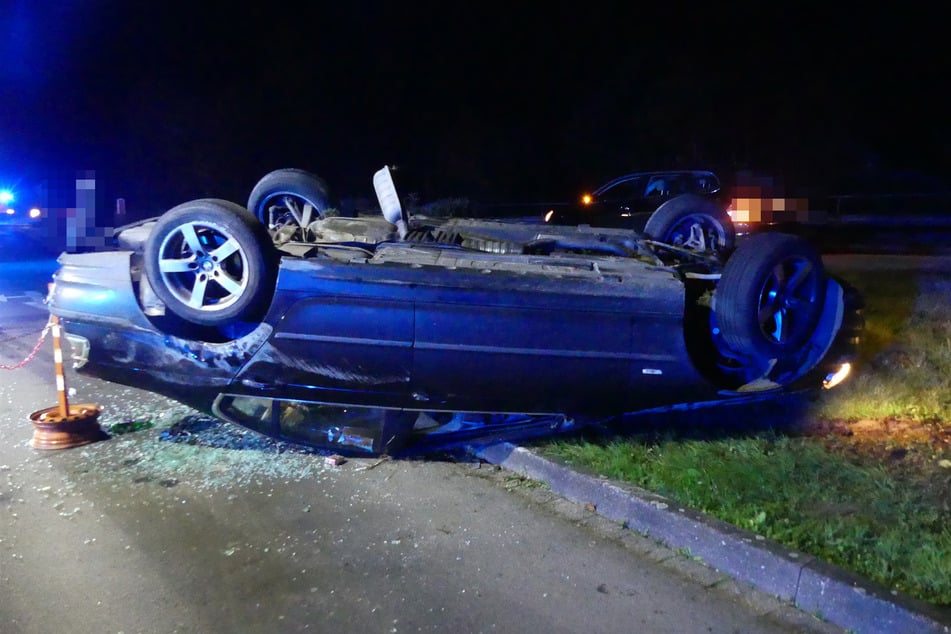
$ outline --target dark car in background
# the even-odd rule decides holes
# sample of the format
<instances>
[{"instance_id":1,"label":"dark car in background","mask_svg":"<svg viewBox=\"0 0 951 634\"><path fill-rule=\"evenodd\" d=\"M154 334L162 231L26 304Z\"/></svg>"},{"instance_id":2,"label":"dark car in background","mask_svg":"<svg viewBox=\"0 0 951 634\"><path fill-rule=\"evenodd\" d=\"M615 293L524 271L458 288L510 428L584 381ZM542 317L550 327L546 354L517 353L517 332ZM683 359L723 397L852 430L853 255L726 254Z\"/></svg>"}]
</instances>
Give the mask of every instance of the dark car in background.
<instances>
[{"instance_id":1,"label":"dark car in background","mask_svg":"<svg viewBox=\"0 0 951 634\"><path fill-rule=\"evenodd\" d=\"M712 200L717 203L727 202L720 199L721 185L719 178L713 172L705 170L677 170L630 173L613 179L590 192L586 192L576 201L568 205L547 211L543 219L550 224L590 224L596 226L625 227L642 230L649 215L661 205L671 199L686 195Z\"/></svg>"},{"instance_id":2,"label":"dark car in background","mask_svg":"<svg viewBox=\"0 0 951 634\"><path fill-rule=\"evenodd\" d=\"M583 194L578 201L564 205L553 206L543 214L543 221L550 225L585 225L633 229L650 238L668 234L670 218L683 222L682 231L670 237L674 243L682 243L704 241L719 245L721 249L732 248L734 236L727 210L729 201L724 199L720 181L716 174L707 170L675 170L629 173L611 180L589 193ZM706 218L712 220L699 227L693 222L694 218ZM702 229L702 234L689 235L689 228Z\"/></svg>"},{"instance_id":3,"label":"dark car in background","mask_svg":"<svg viewBox=\"0 0 951 634\"><path fill-rule=\"evenodd\" d=\"M485 219L409 217L401 206L387 168L373 176L382 214L349 218L330 215L324 183L300 170L278 170L261 179L246 206L211 198L184 203L157 218L118 232L119 251L61 255L49 307L62 321L80 373L165 394L224 419L281 439L354 452L391 452L400 445L464 431L476 416L507 429L513 414L583 422L639 410L771 396L791 390L830 387L846 373L856 337L857 307L847 286L827 275L817 254L802 238L766 233L725 252L701 238L675 245L677 236L701 234L723 220L687 210L674 217L662 214L671 232L648 239L628 229L560 226Z\"/></svg>"}]
</instances>

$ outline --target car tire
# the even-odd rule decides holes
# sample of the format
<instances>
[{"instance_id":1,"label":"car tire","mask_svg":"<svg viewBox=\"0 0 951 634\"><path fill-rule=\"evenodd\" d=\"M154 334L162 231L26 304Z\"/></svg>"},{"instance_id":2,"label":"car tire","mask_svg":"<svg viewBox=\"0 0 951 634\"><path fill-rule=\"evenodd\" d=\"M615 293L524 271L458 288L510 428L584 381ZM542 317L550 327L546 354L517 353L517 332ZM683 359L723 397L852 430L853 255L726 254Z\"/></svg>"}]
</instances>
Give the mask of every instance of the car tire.
<instances>
[{"instance_id":1,"label":"car tire","mask_svg":"<svg viewBox=\"0 0 951 634\"><path fill-rule=\"evenodd\" d=\"M754 235L743 241L725 265L715 293L714 306L715 324L727 346L732 350L749 359L762 371L798 355L813 334L822 312L825 295L825 276L820 256L806 240L792 235L774 233Z\"/></svg>"},{"instance_id":2,"label":"car tire","mask_svg":"<svg viewBox=\"0 0 951 634\"><path fill-rule=\"evenodd\" d=\"M279 169L269 173L259 180L250 194L247 207L255 216L269 228L273 228L281 218L291 214L299 226L308 222L301 222L305 205L312 207L311 220L324 218L329 210L333 207L329 190L325 182L314 174L298 169Z\"/></svg>"},{"instance_id":3,"label":"car tire","mask_svg":"<svg viewBox=\"0 0 951 634\"><path fill-rule=\"evenodd\" d=\"M155 293L172 313L191 323L208 326L221 326L236 322L246 322L258 320L268 308L274 290L277 270L276 253L265 229L255 216L235 203L214 199L201 199L179 205L159 217L145 243L144 264L147 277Z\"/></svg>"},{"instance_id":4,"label":"car tire","mask_svg":"<svg viewBox=\"0 0 951 634\"><path fill-rule=\"evenodd\" d=\"M644 228L645 235L652 240L697 251L721 254L733 249L735 242L735 231L728 213L713 201L693 194L685 194L671 199L662 204L651 214Z\"/></svg>"}]
</instances>

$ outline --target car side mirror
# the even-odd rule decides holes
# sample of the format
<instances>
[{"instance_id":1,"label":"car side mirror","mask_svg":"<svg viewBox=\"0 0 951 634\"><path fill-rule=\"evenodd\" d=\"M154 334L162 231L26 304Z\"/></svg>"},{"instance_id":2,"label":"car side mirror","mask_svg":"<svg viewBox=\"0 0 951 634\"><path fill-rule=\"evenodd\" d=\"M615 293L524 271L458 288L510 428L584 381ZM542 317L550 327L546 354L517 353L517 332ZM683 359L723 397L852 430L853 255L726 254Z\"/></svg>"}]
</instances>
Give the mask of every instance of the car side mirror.
<instances>
[{"instance_id":1,"label":"car side mirror","mask_svg":"<svg viewBox=\"0 0 951 634\"><path fill-rule=\"evenodd\" d=\"M383 215L387 221L396 226L401 240L405 239L408 229L408 219L401 205L389 167L385 166L373 175L373 184Z\"/></svg>"}]
</instances>

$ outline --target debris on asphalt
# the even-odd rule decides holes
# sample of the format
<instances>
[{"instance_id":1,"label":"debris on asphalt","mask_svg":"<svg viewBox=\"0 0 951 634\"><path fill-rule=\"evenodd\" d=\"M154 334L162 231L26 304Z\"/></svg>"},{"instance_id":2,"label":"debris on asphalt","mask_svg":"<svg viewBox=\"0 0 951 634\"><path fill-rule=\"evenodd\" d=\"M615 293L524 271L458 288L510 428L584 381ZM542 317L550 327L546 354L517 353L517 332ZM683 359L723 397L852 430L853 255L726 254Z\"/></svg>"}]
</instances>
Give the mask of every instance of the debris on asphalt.
<instances>
[{"instance_id":1,"label":"debris on asphalt","mask_svg":"<svg viewBox=\"0 0 951 634\"><path fill-rule=\"evenodd\" d=\"M384 463L390 460L390 458L388 455L384 455L375 461L365 466L360 470L371 470Z\"/></svg>"},{"instance_id":2,"label":"debris on asphalt","mask_svg":"<svg viewBox=\"0 0 951 634\"><path fill-rule=\"evenodd\" d=\"M152 428L154 425L150 418L127 418L122 422L113 424L107 427L107 432L111 435L120 435Z\"/></svg>"},{"instance_id":3,"label":"debris on asphalt","mask_svg":"<svg viewBox=\"0 0 951 634\"><path fill-rule=\"evenodd\" d=\"M235 426L209 416L196 413L184 417L159 434L159 440L185 444L237 450L248 450L279 454L288 453L318 455L323 453L317 449L274 439L256 432Z\"/></svg>"},{"instance_id":4,"label":"debris on asphalt","mask_svg":"<svg viewBox=\"0 0 951 634\"><path fill-rule=\"evenodd\" d=\"M264 478L276 478L287 481L316 480L331 477L335 469L320 458L331 452L277 440L217 419L180 404L165 404L159 409L126 398L120 393L115 404L105 404L101 422L104 429L131 429L139 422L138 433L115 434L109 442L91 444L74 455L88 465L80 478L107 477L116 483L125 482L128 487L153 486L175 491L183 484L200 491L256 485ZM140 425L146 421L151 425L146 428Z\"/></svg>"}]
</instances>

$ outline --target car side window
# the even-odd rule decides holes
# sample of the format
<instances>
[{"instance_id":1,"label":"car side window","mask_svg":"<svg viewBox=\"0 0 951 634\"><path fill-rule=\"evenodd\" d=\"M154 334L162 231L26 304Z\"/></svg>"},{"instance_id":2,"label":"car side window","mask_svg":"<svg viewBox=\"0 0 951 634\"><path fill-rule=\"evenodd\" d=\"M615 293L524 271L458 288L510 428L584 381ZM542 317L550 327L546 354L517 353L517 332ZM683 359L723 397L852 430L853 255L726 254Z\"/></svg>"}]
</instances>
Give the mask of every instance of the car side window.
<instances>
[{"instance_id":1,"label":"car side window","mask_svg":"<svg viewBox=\"0 0 951 634\"><path fill-rule=\"evenodd\" d=\"M665 195L669 188L667 176L653 176L649 181L644 192L645 197L659 197Z\"/></svg>"},{"instance_id":2,"label":"car side window","mask_svg":"<svg viewBox=\"0 0 951 634\"><path fill-rule=\"evenodd\" d=\"M602 194L599 199L603 202L620 202L641 197L643 189L643 179L636 178L619 183Z\"/></svg>"},{"instance_id":3,"label":"car side window","mask_svg":"<svg viewBox=\"0 0 951 634\"><path fill-rule=\"evenodd\" d=\"M666 194L672 196L682 194L687 192L689 187L688 179L686 179L680 176L675 176L668 178Z\"/></svg>"},{"instance_id":4,"label":"car side window","mask_svg":"<svg viewBox=\"0 0 951 634\"><path fill-rule=\"evenodd\" d=\"M699 176L694 179L692 185L694 193L709 194L715 193L720 190L719 183L715 177L711 175L702 175L704 176Z\"/></svg>"}]
</instances>

